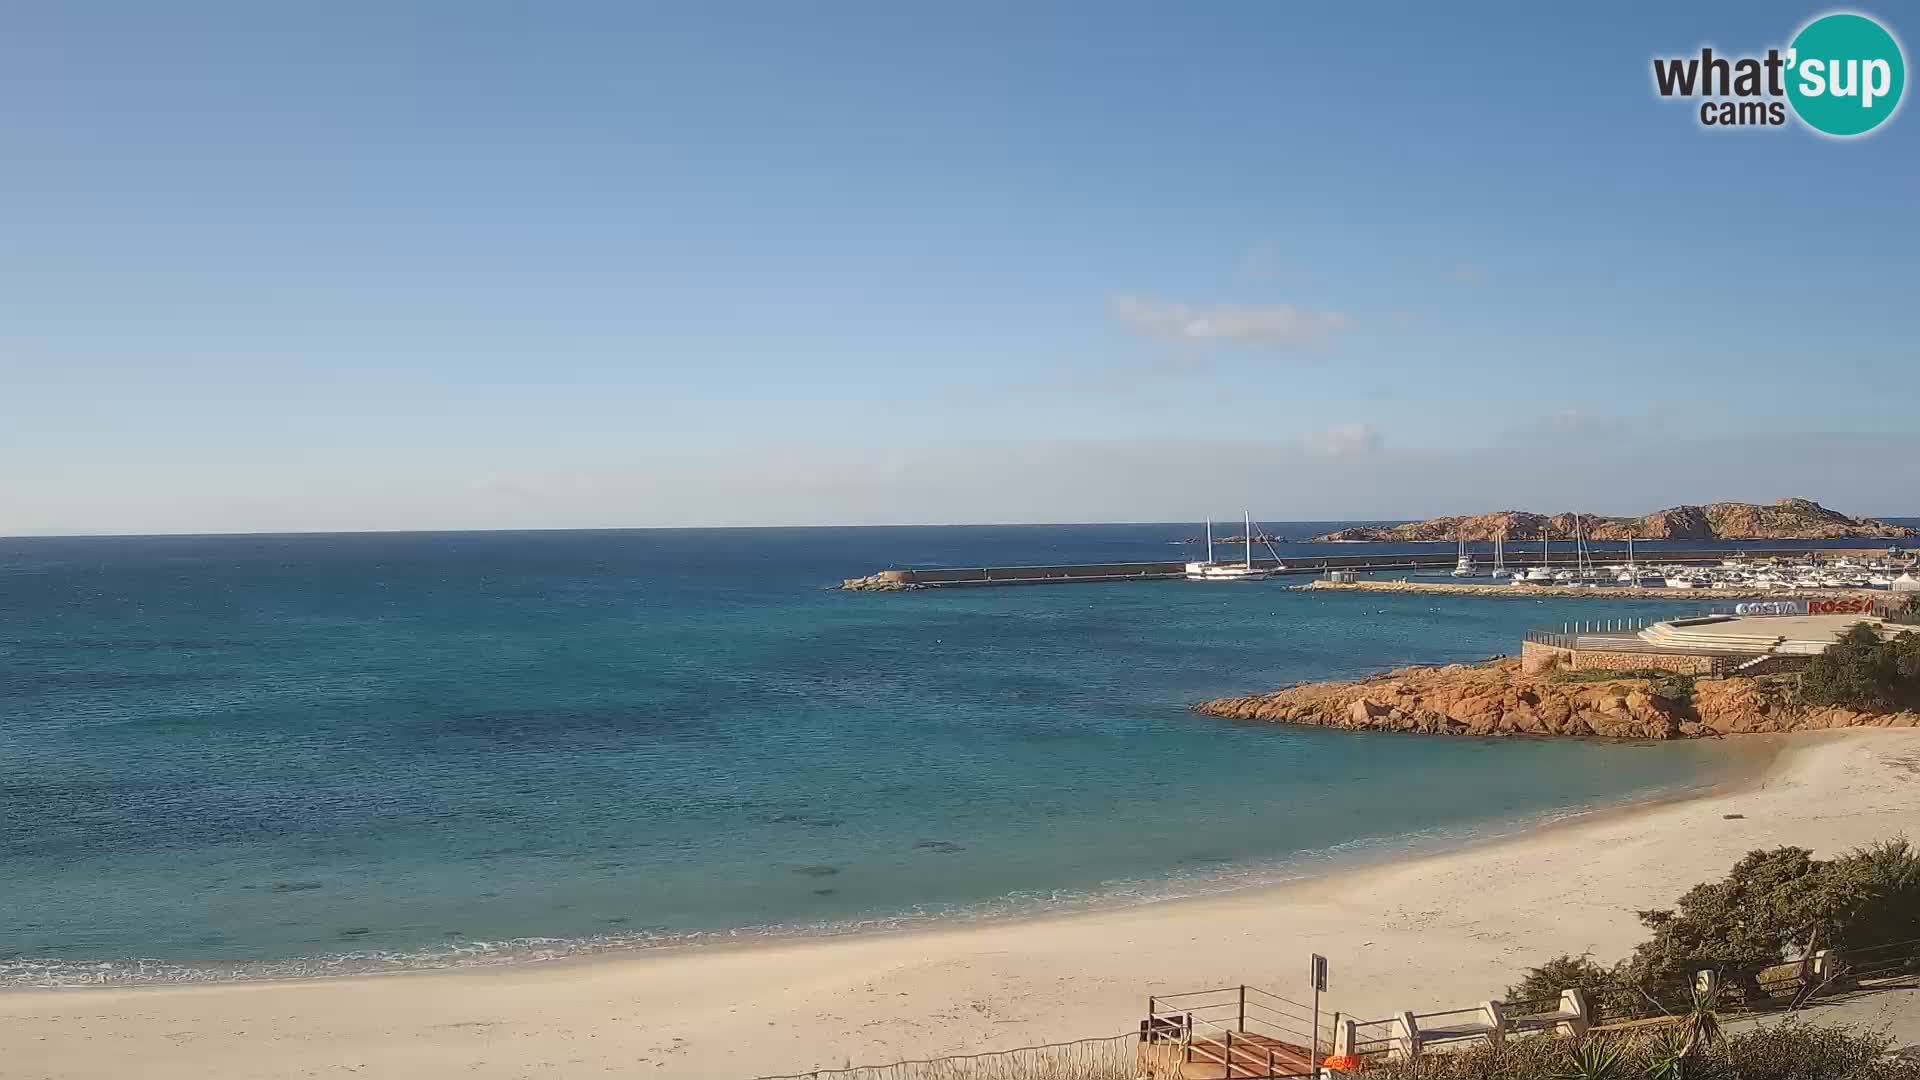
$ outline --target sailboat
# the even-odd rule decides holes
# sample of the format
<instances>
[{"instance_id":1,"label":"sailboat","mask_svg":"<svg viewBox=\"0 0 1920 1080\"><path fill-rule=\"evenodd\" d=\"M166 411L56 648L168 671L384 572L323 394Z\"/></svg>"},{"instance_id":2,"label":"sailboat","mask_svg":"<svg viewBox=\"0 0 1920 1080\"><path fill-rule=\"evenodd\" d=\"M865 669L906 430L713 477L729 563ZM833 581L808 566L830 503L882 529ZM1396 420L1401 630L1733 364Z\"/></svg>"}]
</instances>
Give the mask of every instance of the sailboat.
<instances>
[{"instance_id":1,"label":"sailboat","mask_svg":"<svg viewBox=\"0 0 1920 1080\"><path fill-rule=\"evenodd\" d=\"M1627 539L1628 549L1628 559L1616 579L1620 584L1635 586L1664 584L1664 578L1649 567L1641 567L1636 561L1633 547L1634 539L1630 534Z\"/></svg>"},{"instance_id":2,"label":"sailboat","mask_svg":"<svg viewBox=\"0 0 1920 1080\"><path fill-rule=\"evenodd\" d=\"M1478 572L1471 557L1466 550L1466 542L1463 529L1458 533L1458 557L1455 569L1451 572L1453 577L1471 577L1476 576Z\"/></svg>"},{"instance_id":3,"label":"sailboat","mask_svg":"<svg viewBox=\"0 0 1920 1080\"><path fill-rule=\"evenodd\" d=\"M1506 565L1504 559L1504 529L1500 532L1495 534L1493 541L1494 549L1491 576L1496 579L1504 578L1509 576L1513 573Z\"/></svg>"},{"instance_id":4,"label":"sailboat","mask_svg":"<svg viewBox=\"0 0 1920 1080\"><path fill-rule=\"evenodd\" d=\"M1284 564L1276 562L1272 568L1256 568L1253 564L1252 554L1255 535L1249 511L1246 516L1246 555L1243 563L1224 563L1216 561L1214 556L1211 518L1207 520L1207 559L1203 562L1188 562L1185 566L1185 577L1190 580L1222 581L1257 580L1270 577L1285 569Z\"/></svg>"},{"instance_id":5,"label":"sailboat","mask_svg":"<svg viewBox=\"0 0 1920 1080\"><path fill-rule=\"evenodd\" d=\"M1542 530L1542 561L1540 565L1527 570L1522 580L1530 583L1545 584L1553 583L1553 575L1548 565L1549 557L1549 533L1547 528L1543 523Z\"/></svg>"},{"instance_id":6,"label":"sailboat","mask_svg":"<svg viewBox=\"0 0 1920 1080\"><path fill-rule=\"evenodd\" d=\"M1574 580L1582 583L1595 584L1609 580L1606 572L1596 565L1586 543L1580 515L1577 511L1574 515L1574 536L1576 548L1576 566L1574 572Z\"/></svg>"}]
</instances>

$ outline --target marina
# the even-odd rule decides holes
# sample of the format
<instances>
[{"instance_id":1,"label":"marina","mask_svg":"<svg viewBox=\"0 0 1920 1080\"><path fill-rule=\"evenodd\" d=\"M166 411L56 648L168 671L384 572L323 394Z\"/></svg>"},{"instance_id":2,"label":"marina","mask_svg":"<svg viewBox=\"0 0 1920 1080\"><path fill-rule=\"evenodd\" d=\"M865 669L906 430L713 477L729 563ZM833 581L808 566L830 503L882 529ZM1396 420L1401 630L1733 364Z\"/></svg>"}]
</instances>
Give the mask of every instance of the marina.
<instances>
[{"instance_id":1,"label":"marina","mask_svg":"<svg viewBox=\"0 0 1920 1080\"><path fill-rule=\"evenodd\" d=\"M1360 575L1402 572L1450 577L1466 591L1533 586L1604 589L1631 588L1639 594L1695 589L1759 595L1814 589L1920 590L1912 556L1894 554L1887 548L1826 550L1790 545L1659 551L1656 562L1638 563L1630 546L1601 556L1584 544L1575 552L1500 550L1484 578L1464 544L1456 553L1398 552L1370 554L1316 554L1244 559L1235 563L1199 562L1167 560L996 566L891 568L844 581L839 588L854 591L899 591L919 589L1240 577L1246 579L1327 576L1342 584L1366 585ZM1196 573L1195 567L1240 571L1236 574ZM1622 557L1622 561L1602 565L1599 558Z\"/></svg>"}]
</instances>

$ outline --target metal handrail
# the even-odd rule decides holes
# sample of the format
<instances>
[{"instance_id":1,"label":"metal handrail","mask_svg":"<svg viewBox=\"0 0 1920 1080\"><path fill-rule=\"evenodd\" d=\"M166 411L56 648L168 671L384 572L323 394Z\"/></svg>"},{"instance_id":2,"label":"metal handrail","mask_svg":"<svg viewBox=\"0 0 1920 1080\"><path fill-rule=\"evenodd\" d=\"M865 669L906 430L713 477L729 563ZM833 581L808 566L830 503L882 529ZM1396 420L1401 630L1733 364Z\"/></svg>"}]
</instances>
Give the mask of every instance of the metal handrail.
<instances>
[{"instance_id":1,"label":"metal handrail","mask_svg":"<svg viewBox=\"0 0 1920 1080\"><path fill-rule=\"evenodd\" d=\"M1242 988L1238 986L1228 986L1224 987L1170 994L1163 994L1155 995L1155 1000L1162 1001L1169 1001L1220 993L1229 993L1238 994Z\"/></svg>"},{"instance_id":2,"label":"metal handrail","mask_svg":"<svg viewBox=\"0 0 1920 1080\"><path fill-rule=\"evenodd\" d=\"M1255 986L1246 986L1245 991L1266 998L1283 1003L1298 1009L1307 1010L1312 1008L1307 1004L1290 999Z\"/></svg>"},{"instance_id":3,"label":"metal handrail","mask_svg":"<svg viewBox=\"0 0 1920 1080\"><path fill-rule=\"evenodd\" d=\"M1270 1045L1262 1047L1262 1040L1294 1048L1314 1065L1323 1045L1330 1045L1331 1037L1324 1042L1309 1033L1314 1025L1306 1021L1306 1030L1274 1021L1273 1017L1287 1018L1285 1013L1259 1000L1261 995L1286 1004L1289 1000L1260 990L1250 1001L1246 993L1252 987L1231 987L1207 991L1198 991L1149 998L1149 1014L1142 1026L1143 1033L1160 1032L1165 1036L1177 1034L1187 1061L1198 1058L1221 1066L1230 1078L1237 1072L1249 1078L1264 1066L1266 1077L1308 1076L1312 1073L1280 1073L1278 1069L1281 1058ZM1160 1007L1163 1002L1207 997L1215 998L1195 1006ZM1224 1010L1232 1010L1222 1016L1229 1024L1213 1018ZM1208 1049L1209 1043L1221 1047L1219 1054ZM1235 1049L1236 1033L1242 1041L1242 1049ZM1232 1000L1218 1000L1222 994L1233 994Z\"/></svg>"},{"instance_id":4,"label":"metal handrail","mask_svg":"<svg viewBox=\"0 0 1920 1080\"><path fill-rule=\"evenodd\" d=\"M1543 998L1518 1001L1502 1001L1501 1004L1511 1020L1524 1020L1539 1016L1551 1015L1560 1012L1562 998L1558 996Z\"/></svg>"},{"instance_id":5,"label":"metal handrail","mask_svg":"<svg viewBox=\"0 0 1920 1080\"><path fill-rule=\"evenodd\" d=\"M1484 1015L1484 1006L1474 1006L1460 1009L1439 1011L1421 1014L1413 1014L1414 1020L1423 1020L1451 1016Z\"/></svg>"},{"instance_id":6,"label":"metal handrail","mask_svg":"<svg viewBox=\"0 0 1920 1080\"><path fill-rule=\"evenodd\" d=\"M1283 1034L1294 1037L1311 1038L1314 1024L1309 1007L1253 986L1237 986L1150 997L1150 1008L1166 1005L1177 1011L1189 1012L1207 1019L1231 1016L1246 1030L1249 1017L1263 1021Z\"/></svg>"},{"instance_id":7,"label":"metal handrail","mask_svg":"<svg viewBox=\"0 0 1920 1080\"><path fill-rule=\"evenodd\" d=\"M1148 1015L1149 1022L1160 1021L1172 1027L1171 1021L1180 1018L1223 1031L1233 1030L1289 1040L1299 1040L1304 1044L1313 1041L1312 1024L1308 1019L1291 1018L1265 1010L1254 1012L1255 1004L1249 1001L1249 1010L1245 1015L1236 1011L1222 1014L1221 1009L1235 1010L1233 1002L1198 1009L1188 1008L1165 1010L1157 1009ZM1327 1041L1330 1033L1324 1031L1321 1036L1323 1046ZM1295 1020L1284 1024L1282 1020Z\"/></svg>"}]
</instances>

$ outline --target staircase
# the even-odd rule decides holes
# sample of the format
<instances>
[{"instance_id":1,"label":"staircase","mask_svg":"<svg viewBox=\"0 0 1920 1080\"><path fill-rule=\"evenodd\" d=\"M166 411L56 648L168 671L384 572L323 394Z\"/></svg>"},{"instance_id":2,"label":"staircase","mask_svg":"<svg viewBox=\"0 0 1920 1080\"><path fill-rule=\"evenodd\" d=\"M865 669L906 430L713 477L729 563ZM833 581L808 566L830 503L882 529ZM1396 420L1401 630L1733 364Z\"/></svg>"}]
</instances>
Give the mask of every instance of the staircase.
<instances>
[{"instance_id":1,"label":"staircase","mask_svg":"<svg viewBox=\"0 0 1920 1080\"><path fill-rule=\"evenodd\" d=\"M1218 1041L1211 1037L1194 1039L1189 1045L1190 1059L1182 1063L1180 1080L1249 1080L1256 1078L1298 1077L1312 1075L1308 1049L1274 1037L1248 1032L1227 1032Z\"/></svg>"},{"instance_id":2,"label":"staircase","mask_svg":"<svg viewBox=\"0 0 1920 1080\"><path fill-rule=\"evenodd\" d=\"M1236 1080L1305 1077L1314 1075L1313 1051L1315 1018L1312 1008L1252 987L1240 986L1149 999L1149 1015L1141 1024L1141 1059L1154 1076L1170 1080ZM1330 1045L1330 1033L1317 1040L1323 1049Z\"/></svg>"}]
</instances>

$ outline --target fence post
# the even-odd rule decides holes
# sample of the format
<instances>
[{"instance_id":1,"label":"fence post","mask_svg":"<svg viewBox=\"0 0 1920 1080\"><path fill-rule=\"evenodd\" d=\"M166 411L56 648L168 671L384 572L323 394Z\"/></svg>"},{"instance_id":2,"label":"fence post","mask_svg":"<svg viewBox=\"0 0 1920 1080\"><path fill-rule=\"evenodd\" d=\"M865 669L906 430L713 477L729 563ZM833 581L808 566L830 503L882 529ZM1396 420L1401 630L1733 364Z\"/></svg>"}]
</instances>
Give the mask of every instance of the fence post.
<instances>
[{"instance_id":1,"label":"fence post","mask_svg":"<svg viewBox=\"0 0 1920 1080\"><path fill-rule=\"evenodd\" d=\"M1356 1056L1357 1022L1350 1020L1343 1022L1336 1016L1334 1032L1334 1056Z\"/></svg>"},{"instance_id":2,"label":"fence post","mask_svg":"<svg viewBox=\"0 0 1920 1080\"><path fill-rule=\"evenodd\" d=\"M1715 969L1703 969L1695 973L1694 986L1697 992L1703 996L1710 998L1719 993L1721 984L1720 973Z\"/></svg>"},{"instance_id":3,"label":"fence post","mask_svg":"<svg viewBox=\"0 0 1920 1080\"><path fill-rule=\"evenodd\" d=\"M1585 990L1580 988L1569 988L1562 991L1559 1011L1572 1018L1556 1025L1556 1033L1578 1037L1584 1036L1593 1021L1592 1004Z\"/></svg>"},{"instance_id":4,"label":"fence post","mask_svg":"<svg viewBox=\"0 0 1920 1080\"><path fill-rule=\"evenodd\" d=\"M1243 983L1239 989L1238 1024L1236 1029L1244 1032L1246 1029L1246 987Z\"/></svg>"},{"instance_id":5,"label":"fence post","mask_svg":"<svg viewBox=\"0 0 1920 1080\"><path fill-rule=\"evenodd\" d=\"M1224 1042L1225 1076L1231 1077L1233 1070L1233 1052L1232 1037L1233 1033L1230 1029L1226 1034Z\"/></svg>"},{"instance_id":6,"label":"fence post","mask_svg":"<svg viewBox=\"0 0 1920 1080\"><path fill-rule=\"evenodd\" d=\"M1390 1051L1390 1056L1402 1060L1417 1057L1420 1051L1420 1038L1418 1025L1411 1011L1403 1011L1393 1018L1393 1027L1395 1031L1394 1045Z\"/></svg>"}]
</instances>

